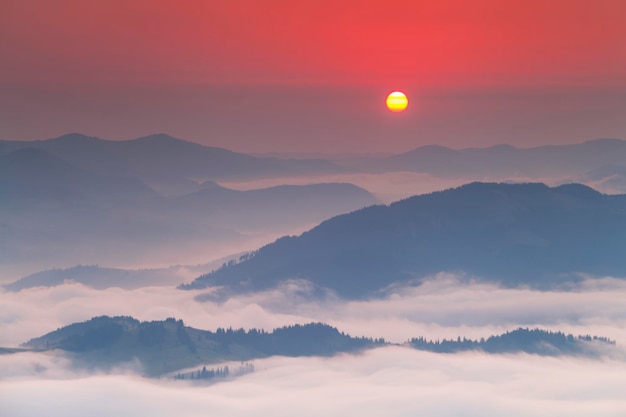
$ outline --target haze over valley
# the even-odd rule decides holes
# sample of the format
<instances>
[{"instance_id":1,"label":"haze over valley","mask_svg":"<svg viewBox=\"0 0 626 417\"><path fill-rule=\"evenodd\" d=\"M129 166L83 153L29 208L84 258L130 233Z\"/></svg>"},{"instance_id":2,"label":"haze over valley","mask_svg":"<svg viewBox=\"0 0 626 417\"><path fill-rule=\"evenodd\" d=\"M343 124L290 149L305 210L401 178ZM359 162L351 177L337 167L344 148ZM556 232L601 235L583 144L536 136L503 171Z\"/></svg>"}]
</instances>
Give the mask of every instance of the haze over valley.
<instances>
[{"instance_id":1,"label":"haze over valley","mask_svg":"<svg viewBox=\"0 0 626 417\"><path fill-rule=\"evenodd\" d=\"M55 143L80 143L86 156L94 142L103 149L116 143L76 135L30 143L2 142L2 192L11 199L3 199L4 245L3 269L23 265L40 272L4 278L3 311L6 332L0 341L7 382L33 378L59 381L55 386L64 390L89 378L119 398L111 384L129 384L129 390L153 391L143 380L127 379L134 374L184 384L239 384L265 381L289 363L276 358L291 356L305 364L322 354L326 362L312 365L332 373L336 363L355 361L349 373L375 358L376 367L399 355L422 362L426 355L451 355L484 362L486 366L511 367L496 358L504 354L550 367L548 358L575 363L586 358L599 366L624 366L626 334L626 311L623 306L626 270L620 250L626 225L625 195L606 195L582 184L548 186L538 183L464 182L463 175L479 177L454 160L457 171L429 172L418 160L415 174L407 167L384 167L393 158L382 157L363 165L315 160L320 172L292 172L282 159L268 160L282 168L248 178L235 172L208 174L199 181L181 159L168 175L149 177L150 157L145 157L141 173L127 168L118 160L92 169L86 160L78 169ZM493 173L492 177L534 173L557 177L584 176L584 172L619 172L610 168L622 142L601 140L579 146L597 146L594 163L568 165L543 173L523 164ZM385 205L378 196L388 180L416 175L441 179L427 183L434 190ZM137 140L143 146L165 142L174 148L190 144L162 136ZM321 178L361 178L362 188L346 182L315 182ZM119 268L151 257L158 268ZM360 376L364 387L386 390L379 380ZM486 148L480 166L501 158ZM187 244L196 251L197 265L190 265ZM241 191L218 184L218 179L240 185ZM276 341L271 331L290 326ZM470 167L484 150L472 150ZM394 193L409 193L411 189L400 184ZM537 378L532 369L521 378ZM621 409L618 401L607 409ZM215 345L221 333L227 338ZM458 378L459 367L449 377ZM412 409L401 401L400 408Z\"/></svg>"},{"instance_id":2,"label":"haze over valley","mask_svg":"<svg viewBox=\"0 0 626 417\"><path fill-rule=\"evenodd\" d=\"M76 134L40 141L0 141L2 200L0 208L3 214L2 257L1 271L15 279L50 267L67 268L80 264L128 268L161 268L176 264L189 265L201 264L240 252L253 250L283 235L299 233L330 217L380 202L388 203L411 196L461 185L471 181L543 181L553 185L575 181L586 183L603 192L618 193L624 190L623 172L626 149L626 141L602 139L573 145L520 149L501 147L455 151L440 147L422 147L408 153L390 157L370 157L333 160L258 157L202 146L163 135L158 135L121 142L108 141ZM496 163L491 174L485 169Z\"/></svg>"},{"instance_id":3,"label":"haze over valley","mask_svg":"<svg viewBox=\"0 0 626 417\"><path fill-rule=\"evenodd\" d=\"M4 0L0 2L0 389L0 417L246 416L622 417L626 416L626 89L625 8L620 0L518 2L482 1L226 0L196 1Z\"/></svg>"}]
</instances>

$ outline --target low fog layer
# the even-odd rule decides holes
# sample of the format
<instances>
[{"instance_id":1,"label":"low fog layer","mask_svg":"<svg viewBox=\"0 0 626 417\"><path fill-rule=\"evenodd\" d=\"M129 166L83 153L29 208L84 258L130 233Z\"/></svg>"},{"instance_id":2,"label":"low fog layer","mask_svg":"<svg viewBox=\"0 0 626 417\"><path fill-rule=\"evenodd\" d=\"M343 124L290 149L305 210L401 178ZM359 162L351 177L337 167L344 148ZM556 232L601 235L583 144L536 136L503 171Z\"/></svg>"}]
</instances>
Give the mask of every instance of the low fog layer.
<instances>
[{"instance_id":1,"label":"low fog layer","mask_svg":"<svg viewBox=\"0 0 626 417\"><path fill-rule=\"evenodd\" d=\"M419 335L429 338L483 337L524 326L565 331L569 333L607 336L617 341L618 352L601 359L525 355L492 355L476 352L457 354L436 354L403 347L378 348L358 355L342 355L330 358L293 358L275 357L253 361L255 372L235 379L211 384L195 384L167 379L153 380L138 377L139 363L129 363L109 373L92 374L73 368L66 354L29 352L0 356L0 414L21 417L47 415L52 417L83 416L218 416L270 415L277 416L381 416L527 416L566 417L597 415L616 417L625 415L626 362L623 347L626 343L626 281L612 278L592 279L559 291L503 288L441 273L418 287L394 288L382 299L346 302L329 294L318 301L307 282L291 281L274 290L238 296L221 302L209 301L211 290L181 291L171 287L147 287L130 290L115 288L97 290L72 282L49 288L31 288L16 292L0 291L0 346L13 346L59 327L99 315L131 315L146 321L176 317L197 328L239 327L272 329L286 324L324 321L354 336L384 337L397 343Z\"/></svg>"},{"instance_id":2,"label":"low fog layer","mask_svg":"<svg viewBox=\"0 0 626 417\"><path fill-rule=\"evenodd\" d=\"M225 238L187 239L183 240L173 239L156 240L148 244L144 242L98 241L87 239L77 246L75 241L66 244L50 242L45 243L39 242L28 248L33 251L42 250L42 257L0 263L0 284L8 284L32 274L51 269L67 269L79 264L128 269L156 269L168 268L174 265L192 265L206 264L233 254L253 250L283 235L284 233L259 232L231 240ZM302 232L312 226L307 225L290 232ZM186 279L191 279L195 275L184 275ZM44 257L43 252L48 253Z\"/></svg>"},{"instance_id":3,"label":"low fog layer","mask_svg":"<svg viewBox=\"0 0 626 417\"><path fill-rule=\"evenodd\" d=\"M344 173L303 177L292 177L237 181L226 181L221 184L230 188L241 190L249 190L286 184L295 184L302 185L329 182L349 183L368 190L384 203L387 204L416 195L426 194L457 187L474 181L519 183L530 182L541 182L551 186L575 182L586 184L603 193L612 194L618 194L626 191L626 187L612 186L602 178L558 176L559 177L531 177L518 175L514 176L472 176L453 178L442 178L430 174L406 171L396 171L381 173Z\"/></svg>"},{"instance_id":4,"label":"low fog layer","mask_svg":"<svg viewBox=\"0 0 626 417\"><path fill-rule=\"evenodd\" d=\"M86 416L98 417L147 415L156 417L175 416L286 416L410 416L419 415L445 417L460 416L537 416L564 417L597 415L621 417L626 414L626 399L623 395L623 388L626 384L626 362L613 360L599 361L567 357L551 358L528 355L491 355L472 353L450 355L422 352L400 347L387 347L365 352L360 355L343 355L331 358L293 358L275 357L254 362L255 372L234 380L208 385L196 385L181 381L140 379L127 370L121 374L88 376L77 374L65 368L63 360L53 360L48 357L9 359L26 369L38 359L38 375L5 376L0 386L3 396L1 409L4 414L19 417L46 415L51 417ZM6 369L8 356L0 357L1 369Z\"/></svg>"},{"instance_id":5,"label":"low fog layer","mask_svg":"<svg viewBox=\"0 0 626 417\"><path fill-rule=\"evenodd\" d=\"M310 176L273 178L237 181L224 181L223 185L233 189L246 190L275 186L282 184L297 184L301 185L328 182L341 182L354 184L369 191L386 204L414 195L424 194L449 188L456 187L474 180L470 178L446 179L436 177L426 173L408 172L369 173L342 173L326 175Z\"/></svg>"},{"instance_id":6,"label":"low fog layer","mask_svg":"<svg viewBox=\"0 0 626 417\"><path fill-rule=\"evenodd\" d=\"M525 183L526 182L541 182L551 186L572 183L579 183L587 185L602 193L609 194L621 194L626 193L626 167L608 167L580 175L541 176L507 175L485 175L465 176L453 178L443 178L427 173L400 171L377 173L341 173L324 175L225 181L220 184L229 188L241 190L249 190L286 184L295 184L302 185L329 182L350 183L365 189L373 194L384 203L387 204L416 195L426 194L460 186L473 181Z\"/></svg>"},{"instance_id":7,"label":"low fog layer","mask_svg":"<svg viewBox=\"0 0 626 417\"><path fill-rule=\"evenodd\" d=\"M412 337L424 336L428 338L485 337L523 326L610 337L622 345L626 344L626 281L610 278L588 280L560 291L542 291L527 289L505 289L494 284L472 283L450 274L439 274L420 286L397 288L381 299L347 302L328 295L320 300L307 283L299 281L289 282L274 290L237 296L220 301L197 301L210 299L211 290L181 291L171 287L148 287L131 290L116 288L96 290L73 282L50 288L31 288L16 292L0 291L0 317L4 331L0 333L0 346L14 346L65 325L86 320L99 315L129 315L141 320L160 320L170 317L184 320L187 325L201 329L214 330L220 327L271 329L294 323L324 322L354 336L383 337L392 342L403 342Z\"/></svg>"}]
</instances>

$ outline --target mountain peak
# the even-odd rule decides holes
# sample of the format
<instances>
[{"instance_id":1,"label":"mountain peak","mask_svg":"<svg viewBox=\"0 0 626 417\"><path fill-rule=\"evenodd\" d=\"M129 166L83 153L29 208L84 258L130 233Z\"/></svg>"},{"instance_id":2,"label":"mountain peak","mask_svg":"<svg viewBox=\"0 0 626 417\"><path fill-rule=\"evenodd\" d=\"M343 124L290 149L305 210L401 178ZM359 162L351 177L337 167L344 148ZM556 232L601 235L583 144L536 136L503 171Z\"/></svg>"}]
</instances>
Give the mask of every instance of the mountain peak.
<instances>
[{"instance_id":1,"label":"mountain peak","mask_svg":"<svg viewBox=\"0 0 626 417\"><path fill-rule=\"evenodd\" d=\"M565 193L573 197L584 199L596 199L602 196L602 194L594 189L586 185L577 183L570 183L561 185L554 188L557 191Z\"/></svg>"},{"instance_id":2,"label":"mountain peak","mask_svg":"<svg viewBox=\"0 0 626 417\"><path fill-rule=\"evenodd\" d=\"M145 136L144 136L129 140L135 142L150 142L155 143L153 142L168 143L182 143L180 142L189 143L194 143L163 133L157 133Z\"/></svg>"},{"instance_id":3,"label":"mountain peak","mask_svg":"<svg viewBox=\"0 0 626 417\"><path fill-rule=\"evenodd\" d=\"M585 141L581 144L586 144L591 145L589 144L606 145L619 145L626 144L626 140L615 138L596 138L598 139L587 140L589 141Z\"/></svg>"},{"instance_id":4,"label":"mountain peak","mask_svg":"<svg viewBox=\"0 0 626 417\"><path fill-rule=\"evenodd\" d=\"M48 140L49 141L64 143L85 142L85 141L94 142L99 142L105 140L96 137L90 136L84 134L72 132L72 133L65 134Z\"/></svg>"}]
</instances>

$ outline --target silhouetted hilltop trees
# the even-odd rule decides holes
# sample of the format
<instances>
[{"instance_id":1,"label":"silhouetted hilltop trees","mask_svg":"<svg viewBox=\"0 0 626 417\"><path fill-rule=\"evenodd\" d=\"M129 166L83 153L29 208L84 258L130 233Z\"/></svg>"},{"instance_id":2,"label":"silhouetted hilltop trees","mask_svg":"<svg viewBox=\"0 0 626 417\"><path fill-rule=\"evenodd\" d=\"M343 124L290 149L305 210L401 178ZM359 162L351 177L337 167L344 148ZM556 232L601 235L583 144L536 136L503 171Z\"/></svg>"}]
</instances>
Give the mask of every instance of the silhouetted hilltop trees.
<instances>
[{"instance_id":1,"label":"silhouetted hilltop trees","mask_svg":"<svg viewBox=\"0 0 626 417\"><path fill-rule=\"evenodd\" d=\"M452 353L473 350L479 350L490 353L513 353L522 352L534 354L552 356L565 354L580 355L592 353L589 348L588 342L598 342L614 346L614 341L604 337L590 336L575 336L568 334L537 329L519 328L501 335L490 336L486 339L474 340L463 338L437 341L427 340L423 337L410 339L409 345L417 349L441 353Z\"/></svg>"},{"instance_id":2,"label":"silhouetted hilltop trees","mask_svg":"<svg viewBox=\"0 0 626 417\"><path fill-rule=\"evenodd\" d=\"M232 372L227 365L220 367L209 369L205 366L200 369L193 371L178 373L174 376L174 379L183 380L206 380L213 381L237 377L245 375L254 372L254 365L250 363L243 363Z\"/></svg>"},{"instance_id":3,"label":"silhouetted hilltop trees","mask_svg":"<svg viewBox=\"0 0 626 417\"><path fill-rule=\"evenodd\" d=\"M25 347L36 349L59 349L75 353L82 362L98 366L108 367L121 362L139 359L147 375L157 375L200 364L233 360L241 361L274 355L295 356L328 356L341 352L351 352L383 344L384 340L351 337L323 323L315 323L282 327L273 331L218 328L215 332L186 327L182 321L171 318L163 321L141 322L129 317L111 317L103 316L65 327L25 343Z\"/></svg>"},{"instance_id":4,"label":"silhouetted hilltop trees","mask_svg":"<svg viewBox=\"0 0 626 417\"><path fill-rule=\"evenodd\" d=\"M371 348L389 345L385 340L350 336L324 323L313 323L281 327L270 332L254 329L218 328L215 332L186 327L182 321L171 318L161 321L141 322L131 317L114 317L102 316L80 323L69 325L24 343L23 348L42 350L59 349L70 353L78 365L105 369L124 363L140 362L144 375L157 376L204 364L243 361L275 355L292 356L328 356L343 352L355 352ZM513 331L479 340L464 339L433 341L421 337L409 340L408 345L417 349L445 353L479 350L489 353L509 353L522 352L544 355L579 355L596 356L599 351L597 345L611 346L616 343L607 338L587 335L576 337L562 333L536 329L532 330L520 328ZM204 369L177 373L180 379L209 379L219 377L233 376L252 371L250 367L229 370L223 367L208 369ZM1 352L21 351L6 349Z\"/></svg>"}]
</instances>

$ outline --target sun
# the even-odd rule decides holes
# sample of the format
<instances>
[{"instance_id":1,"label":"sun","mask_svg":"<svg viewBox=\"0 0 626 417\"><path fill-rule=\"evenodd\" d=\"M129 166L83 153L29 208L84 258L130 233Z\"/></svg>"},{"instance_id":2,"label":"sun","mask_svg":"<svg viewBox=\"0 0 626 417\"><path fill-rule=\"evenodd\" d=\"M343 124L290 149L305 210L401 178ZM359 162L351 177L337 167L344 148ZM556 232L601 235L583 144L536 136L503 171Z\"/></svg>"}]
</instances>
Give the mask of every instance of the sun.
<instances>
[{"instance_id":1,"label":"sun","mask_svg":"<svg viewBox=\"0 0 626 417\"><path fill-rule=\"evenodd\" d=\"M408 100L406 95L402 92L398 91L394 91L388 95L386 101L386 105L389 110L393 112L403 112L407 108L408 104Z\"/></svg>"}]
</instances>

